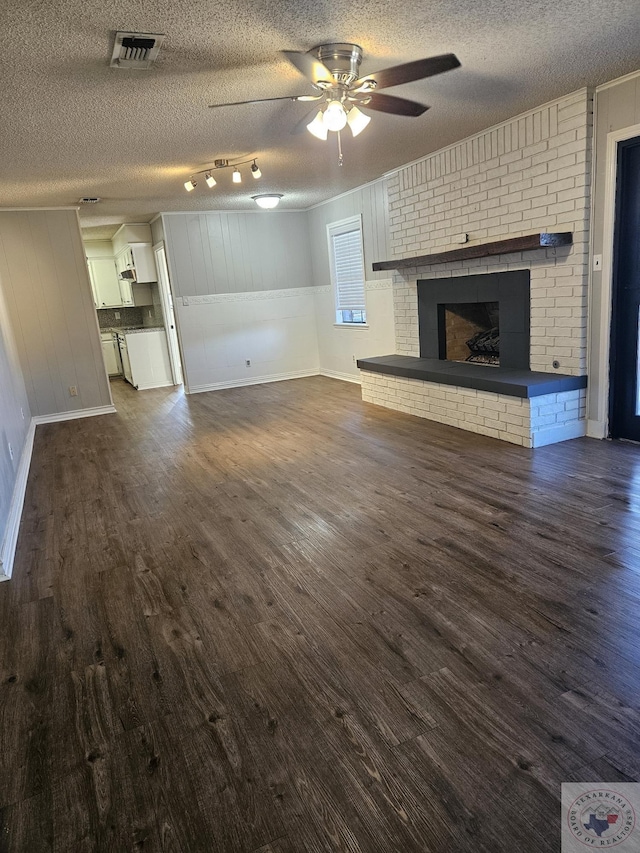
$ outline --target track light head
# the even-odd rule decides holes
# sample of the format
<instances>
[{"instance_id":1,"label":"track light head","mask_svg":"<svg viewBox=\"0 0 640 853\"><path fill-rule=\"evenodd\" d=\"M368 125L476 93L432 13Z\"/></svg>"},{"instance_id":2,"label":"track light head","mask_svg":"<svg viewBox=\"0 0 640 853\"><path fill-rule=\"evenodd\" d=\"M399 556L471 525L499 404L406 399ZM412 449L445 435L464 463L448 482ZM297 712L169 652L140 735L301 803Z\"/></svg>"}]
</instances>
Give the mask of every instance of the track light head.
<instances>
[{"instance_id":1,"label":"track light head","mask_svg":"<svg viewBox=\"0 0 640 853\"><path fill-rule=\"evenodd\" d=\"M191 178L186 182L185 181L184 186L187 192L190 192L194 190L197 185L197 182Z\"/></svg>"},{"instance_id":2,"label":"track light head","mask_svg":"<svg viewBox=\"0 0 640 853\"><path fill-rule=\"evenodd\" d=\"M242 177L240 172L237 167L235 167L233 172L232 179L233 183L237 183L238 184L242 182Z\"/></svg>"},{"instance_id":3,"label":"track light head","mask_svg":"<svg viewBox=\"0 0 640 853\"><path fill-rule=\"evenodd\" d=\"M258 166L256 162L254 161L251 167L251 171L253 179L259 179L262 175L261 171Z\"/></svg>"},{"instance_id":4,"label":"track light head","mask_svg":"<svg viewBox=\"0 0 640 853\"><path fill-rule=\"evenodd\" d=\"M205 181L207 185L209 188L213 188L217 183L215 179L211 174L212 173L208 172L205 175Z\"/></svg>"}]
</instances>

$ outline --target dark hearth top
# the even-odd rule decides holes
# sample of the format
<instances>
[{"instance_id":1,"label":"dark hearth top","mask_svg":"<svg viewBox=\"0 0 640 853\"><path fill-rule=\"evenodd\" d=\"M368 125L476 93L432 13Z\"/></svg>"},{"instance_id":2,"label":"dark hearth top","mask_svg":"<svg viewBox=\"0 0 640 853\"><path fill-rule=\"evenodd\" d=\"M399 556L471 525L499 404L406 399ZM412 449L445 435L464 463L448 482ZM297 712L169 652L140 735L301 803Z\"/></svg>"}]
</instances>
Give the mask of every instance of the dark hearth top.
<instances>
[{"instance_id":1,"label":"dark hearth top","mask_svg":"<svg viewBox=\"0 0 640 853\"><path fill-rule=\"evenodd\" d=\"M396 355L386 356L358 359L357 366L362 370L417 379L454 386L469 388L523 398L531 398L548 394L587 388L587 377L513 369L462 362L456 362Z\"/></svg>"},{"instance_id":2,"label":"dark hearth top","mask_svg":"<svg viewBox=\"0 0 640 853\"><path fill-rule=\"evenodd\" d=\"M452 250L413 257L400 258L393 260L374 262L372 266L373 271L394 270L463 260L480 258L548 247L559 247L572 245L573 237L572 232L548 233L544 232L475 245L467 245Z\"/></svg>"}]
</instances>

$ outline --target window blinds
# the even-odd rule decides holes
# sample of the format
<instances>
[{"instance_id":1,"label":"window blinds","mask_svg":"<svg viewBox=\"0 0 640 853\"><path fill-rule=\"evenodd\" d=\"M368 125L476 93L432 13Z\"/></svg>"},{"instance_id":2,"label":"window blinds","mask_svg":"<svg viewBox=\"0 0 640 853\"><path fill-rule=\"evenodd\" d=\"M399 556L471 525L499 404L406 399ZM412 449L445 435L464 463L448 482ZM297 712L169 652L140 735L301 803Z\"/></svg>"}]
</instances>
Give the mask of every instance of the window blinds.
<instances>
[{"instance_id":1,"label":"window blinds","mask_svg":"<svg viewBox=\"0 0 640 853\"><path fill-rule=\"evenodd\" d=\"M363 264L362 241L360 228L339 233L332 234L333 259L336 289L336 310L364 310L365 304L364 269Z\"/></svg>"}]
</instances>

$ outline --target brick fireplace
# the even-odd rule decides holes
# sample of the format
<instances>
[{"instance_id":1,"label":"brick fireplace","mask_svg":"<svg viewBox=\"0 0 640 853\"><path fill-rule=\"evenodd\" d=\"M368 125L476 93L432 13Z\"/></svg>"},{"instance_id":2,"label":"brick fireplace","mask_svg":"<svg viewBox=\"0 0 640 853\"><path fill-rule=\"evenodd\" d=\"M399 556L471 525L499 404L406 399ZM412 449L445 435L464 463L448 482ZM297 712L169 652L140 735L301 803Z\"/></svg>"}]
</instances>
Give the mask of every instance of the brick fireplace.
<instances>
[{"instance_id":1,"label":"brick fireplace","mask_svg":"<svg viewBox=\"0 0 640 853\"><path fill-rule=\"evenodd\" d=\"M587 270L592 109L592 98L585 89L537 109L398 170L388 177L388 192L391 257L404 260L456 248L464 231L473 245L536 232L572 232L574 245L454 262L407 266L394 273L394 308L397 357L441 358L442 344L437 332L445 321L439 306L476 301L457 296L459 280L485 281L512 272L528 277L529 297L524 319L529 325L525 367L539 374L583 378L586 370ZM384 375L366 368L362 371L363 399L527 446L536 446L585 434L585 388L521 397L453 384L405 376ZM504 366L504 342L512 331L505 328L502 290L497 297L488 296L480 301L499 303L500 371ZM420 296L430 285L438 291L436 307L426 320ZM436 333L423 338L426 324ZM524 367L522 344L519 365Z\"/></svg>"}]
</instances>

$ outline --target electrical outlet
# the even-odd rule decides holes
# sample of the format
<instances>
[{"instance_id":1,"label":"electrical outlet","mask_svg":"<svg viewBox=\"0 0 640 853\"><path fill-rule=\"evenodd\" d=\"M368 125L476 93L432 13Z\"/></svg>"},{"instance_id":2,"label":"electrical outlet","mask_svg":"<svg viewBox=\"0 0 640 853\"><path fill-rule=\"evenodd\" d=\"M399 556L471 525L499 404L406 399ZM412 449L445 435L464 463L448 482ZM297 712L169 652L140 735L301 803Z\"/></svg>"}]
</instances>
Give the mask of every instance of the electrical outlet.
<instances>
[{"instance_id":1,"label":"electrical outlet","mask_svg":"<svg viewBox=\"0 0 640 853\"><path fill-rule=\"evenodd\" d=\"M120 319L121 315L119 311L115 311L114 313L115 319Z\"/></svg>"},{"instance_id":2,"label":"electrical outlet","mask_svg":"<svg viewBox=\"0 0 640 853\"><path fill-rule=\"evenodd\" d=\"M24 410L21 406L21 410L20 408L22 418L23 420L25 416L24 415Z\"/></svg>"},{"instance_id":3,"label":"electrical outlet","mask_svg":"<svg viewBox=\"0 0 640 853\"><path fill-rule=\"evenodd\" d=\"M148 317L151 318L152 316L152 312L150 308L148 311Z\"/></svg>"},{"instance_id":4,"label":"electrical outlet","mask_svg":"<svg viewBox=\"0 0 640 853\"><path fill-rule=\"evenodd\" d=\"M10 454L10 458L12 461L14 457L13 450L11 443L8 442L7 444L8 448L9 456Z\"/></svg>"},{"instance_id":5,"label":"electrical outlet","mask_svg":"<svg viewBox=\"0 0 640 853\"><path fill-rule=\"evenodd\" d=\"M246 359L245 363L247 368L251 366L251 361L250 359Z\"/></svg>"},{"instance_id":6,"label":"electrical outlet","mask_svg":"<svg viewBox=\"0 0 640 853\"><path fill-rule=\"evenodd\" d=\"M353 353L352 358L353 363L355 363L356 359L355 354L354 355Z\"/></svg>"},{"instance_id":7,"label":"electrical outlet","mask_svg":"<svg viewBox=\"0 0 640 853\"><path fill-rule=\"evenodd\" d=\"M593 256L593 271L600 271L602 268L602 255L598 254Z\"/></svg>"},{"instance_id":8,"label":"electrical outlet","mask_svg":"<svg viewBox=\"0 0 640 853\"><path fill-rule=\"evenodd\" d=\"M69 386L69 393L71 397L75 397L79 395L78 394L77 386Z\"/></svg>"}]
</instances>

